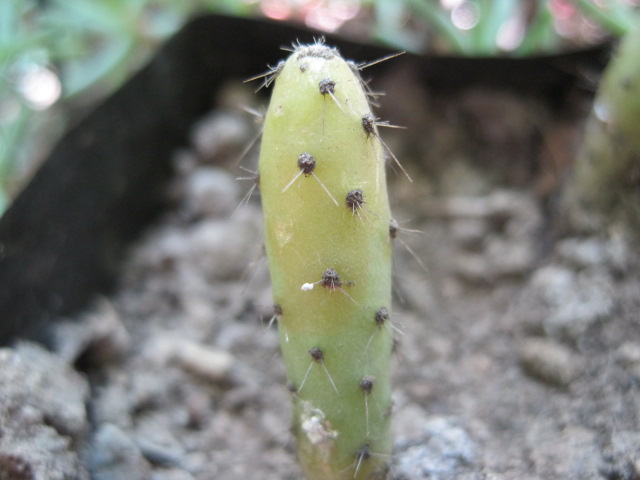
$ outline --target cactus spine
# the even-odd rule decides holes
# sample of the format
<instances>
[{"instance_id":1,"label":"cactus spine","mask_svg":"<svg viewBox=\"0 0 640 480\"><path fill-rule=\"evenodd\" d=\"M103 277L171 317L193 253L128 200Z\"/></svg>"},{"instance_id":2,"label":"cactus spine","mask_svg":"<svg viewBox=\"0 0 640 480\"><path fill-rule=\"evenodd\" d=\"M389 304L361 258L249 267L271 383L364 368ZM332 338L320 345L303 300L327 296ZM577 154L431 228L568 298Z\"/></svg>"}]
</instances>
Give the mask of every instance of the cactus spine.
<instances>
[{"instance_id":1,"label":"cactus spine","mask_svg":"<svg viewBox=\"0 0 640 480\"><path fill-rule=\"evenodd\" d=\"M343 60L335 49L318 43L296 48L286 62L279 64L265 83L269 83L277 76L264 126L259 165L260 184L263 206L267 254L283 355L294 403L294 427L301 465L308 479L368 479L385 478L392 445L390 434L391 394L389 368L393 338L388 324L391 299L391 257L390 214L387 195L383 147L355 64Z\"/></svg>"}]
</instances>

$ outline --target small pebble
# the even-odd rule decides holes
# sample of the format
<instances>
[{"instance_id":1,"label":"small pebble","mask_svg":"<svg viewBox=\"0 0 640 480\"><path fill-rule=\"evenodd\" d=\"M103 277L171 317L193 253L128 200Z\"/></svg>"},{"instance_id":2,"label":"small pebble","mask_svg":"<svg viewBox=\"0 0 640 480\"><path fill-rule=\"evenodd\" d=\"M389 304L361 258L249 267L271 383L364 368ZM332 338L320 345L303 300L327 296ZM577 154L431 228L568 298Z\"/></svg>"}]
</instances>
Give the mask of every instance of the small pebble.
<instances>
[{"instance_id":1,"label":"small pebble","mask_svg":"<svg viewBox=\"0 0 640 480\"><path fill-rule=\"evenodd\" d=\"M621 345L617 350L615 354L615 358L618 363L625 368L626 371L633 376L636 380L640 380L640 342L628 341Z\"/></svg>"},{"instance_id":2,"label":"small pebble","mask_svg":"<svg viewBox=\"0 0 640 480\"><path fill-rule=\"evenodd\" d=\"M556 247L555 250L563 262L572 267L579 269L600 265L606 262L607 256L604 244L597 239L587 239L572 238L561 241Z\"/></svg>"},{"instance_id":3,"label":"small pebble","mask_svg":"<svg viewBox=\"0 0 640 480\"><path fill-rule=\"evenodd\" d=\"M487 223L484 219L470 218L460 218L452 220L449 228L454 241L463 249L468 251L477 252L482 249L487 232Z\"/></svg>"},{"instance_id":4,"label":"small pebble","mask_svg":"<svg viewBox=\"0 0 640 480\"><path fill-rule=\"evenodd\" d=\"M237 213L232 221L216 221L204 222L181 234L182 246L182 254L188 263L208 278L220 280L237 280L245 273L251 260L259 258L261 245L257 226L253 222L260 216L247 207Z\"/></svg>"},{"instance_id":5,"label":"small pebble","mask_svg":"<svg viewBox=\"0 0 640 480\"><path fill-rule=\"evenodd\" d=\"M149 473L149 465L144 459L139 447L125 432L115 425L106 423L99 426L92 440L87 462L90 470L92 480L147 480Z\"/></svg>"},{"instance_id":6,"label":"small pebble","mask_svg":"<svg viewBox=\"0 0 640 480\"><path fill-rule=\"evenodd\" d=\"M454 259L453 268L456 274L460 279L470 283L486 284L493 282L490 265L484 255L475 253L460 253Z\"/></svg>"},{"instance_id":7,"label":"small pebble","mask_svg":"<svg viewBox=\"0 0 640 480\"><path fill-rule=\"evenodd\" d=\"M494 284L503 279L524 276L534 267L535 261L534 249L527 243L508 241L500 237L493 236L485 241L485 250L480 253L461 253L456 256L454 262L454 270L461 279L471 283L484 284Z\"/></svg>"},{"instance_id":8,"label":"small pebble","mask_svg":"<svg viewBox=\"0 0 640 480\"><path fill-rule=\"evenodd\" d=\"M214 350L206 346L186 341L180 341L174 352L174 359L186 370L212 381L221 381L228 380L231 369L235 362L234 356L222 350Z\"/></svg>"},{"instance_id":9,"label":"small pebble","mask_svg":"<svg viewBox=\"0 0 640 480\"><path fill-rule=\"evenodd\" d=\"M490 276L497 279L521 277L529 273L533 268L536 261L535 248L529 241L519 241L508 237L507 239L501 238L495 238L488 242L485 255L488 261Z\"/></svg>"},{"instance_id":10,"label":"small pebble","mask_svg":"<svg viewBox=\"0 0 640 480\"><path fill-rule=\"evenodd\" d=\"M84 360L94 365L103 365L120 358L127 352L131 344L131 338L118 313L113 306L106 298L101 298L90 311L78 319L67 321L57 322L53 330L53 347L57 354L72 364L82 356Z\"/></svg>"},{"instance_id":11,"label":"small pebble","mask_svg":"<svg viewBox=\"0 0 640 480\"><path fill-rule=\"evenodd\" d=\"M180 467L184 453L174 445L170 446L161 444L149 438L138 438L136 443L137 443L144 458L152 464L167 467Z\"/></svg>"},{"instance_id":12,"label":"small pebble","mask_svg":"<svg viewBox=\"0 0 640 480\"><path fill-rule=\"evenodd\" d=\"M206 161L211 161L216 158L231 153L236 153L237 149L239 155L241 150L250 140L251 134L248 121L238 113L233 113L226 111L218 111L207 116L198 122L193 131L192 139L193 145L200 157Z\"/></svg>"},{"instance_id":13,"label":"small pebble","mask_svg":"<svg viewBox=\"0 0 640 480\"><path fill-rule=\"evenodd\" d=\"M566 347L551 340L545 339L531 338L526 340L521 344L518 352L520 363L524 371L530 376L547 384L562 387L567 387L571 380L573 375L573 360L571 351Z\"/></svg>"},{"instance_id":14,"label":"small pebble","mask_svg":"<svg viewBox=\"0 0 640 480\"><path fill-rule=\"evenodd\" d=\"M187 340L170 336L164 336L151 342L147 348L150 356L160 363L175 362L185 370L209 380L216 382L229 381L231 369L236 362L231 354L223 350L217 350L210 347Z\"/></svg>"},{"instance_id":15,"label":"small pebble","mask_svg":"<svg viewBox=\"0 0 640 480\"><path fill-rule=\"evenodd\" d=\"M231 214L238 204L241 185L227 172L219 168L207 167L200 167L191 172L185 179L184 213L189 217L217 217Z\"/></svg>"}]
</instances>

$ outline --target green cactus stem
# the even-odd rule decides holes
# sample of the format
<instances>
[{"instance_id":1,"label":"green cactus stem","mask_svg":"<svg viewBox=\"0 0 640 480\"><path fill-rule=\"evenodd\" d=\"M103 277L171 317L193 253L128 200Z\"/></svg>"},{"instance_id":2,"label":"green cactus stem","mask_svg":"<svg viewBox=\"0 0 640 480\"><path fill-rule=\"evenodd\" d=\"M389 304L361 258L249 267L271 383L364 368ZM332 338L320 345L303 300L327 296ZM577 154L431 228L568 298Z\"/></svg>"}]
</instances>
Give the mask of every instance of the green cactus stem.
<instances>
[{"instance_id":1,"label":"green cactus stem","mask_svg":"<svg viewBox=\"0 0 640 480\"><path fill-rule=\"evenodd\" d=\"M640 199L638 193L640 185L640 66L640 27L627 33L614 57L606 69L596 95L592 112L588 120L583 143L579 152L573 172L565 193L564 204L571 226L577 231L593 231L620 220L635 226L637 231L640 227Z\"/></svg>"},{"instance_id":2,"label":"green cactus stem","mask_svg":"<svg viewBox=\"0 0 640 480\"><path fill-rule=\"evenodd\" d=\"M264 83L275 84L264 125L259 167L265 226L266 246L283 355L294 403L293 422L301 465L308 479L377 479L386 477L392 445L390 432L391 392L389 371L393 337L391 329L381 327L389 320L391 305L391 256L390 215L386 186L384 151L356 65L343 60L335 49L318 43L295 48L288 60L272 70Z\"/></svg>"}]
</instances>

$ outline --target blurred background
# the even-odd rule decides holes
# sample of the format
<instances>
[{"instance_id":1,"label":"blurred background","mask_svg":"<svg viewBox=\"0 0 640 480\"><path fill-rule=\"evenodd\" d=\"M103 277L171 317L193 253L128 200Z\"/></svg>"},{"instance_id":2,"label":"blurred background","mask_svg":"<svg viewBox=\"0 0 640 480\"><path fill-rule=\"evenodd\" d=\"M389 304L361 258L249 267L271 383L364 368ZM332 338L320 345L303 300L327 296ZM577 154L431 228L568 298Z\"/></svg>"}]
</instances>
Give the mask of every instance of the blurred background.
<instances>
[{"instance_id":1,"label":"blurred background","mask_svg":"<svg viewBox=\"0 0 640 480\"><path fill-rule=\"evenodd\" d=\"M0 5L0 215L46 155L53 144L70 125L73 112L81 111L115 90L133 73L143 65L163 42L180 28L189 18L202 13L215 13L293 22L326 32L335 32L360 41L379 43L398 49L433 55L482 56L523 56L558 53L599 43L609 37L622 35L638 21L639 0L190 0L178 2L167 0L1 0Z\"/></svg>"}]
</instances>

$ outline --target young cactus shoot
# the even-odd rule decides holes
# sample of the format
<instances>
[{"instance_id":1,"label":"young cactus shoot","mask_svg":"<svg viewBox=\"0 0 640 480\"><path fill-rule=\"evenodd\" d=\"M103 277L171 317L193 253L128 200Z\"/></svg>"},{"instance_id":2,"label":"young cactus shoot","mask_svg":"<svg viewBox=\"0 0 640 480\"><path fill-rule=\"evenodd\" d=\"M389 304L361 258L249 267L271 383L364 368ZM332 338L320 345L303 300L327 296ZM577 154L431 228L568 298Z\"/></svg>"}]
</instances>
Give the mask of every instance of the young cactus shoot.
<instances>
[{"instance_id":1,"label":"young cactus shoot","mask_svg":"<svg viewBox=\"0 0 640 480\"><path fill-rule=\"evenodd\" d=\"M266 245L283 355L294 403L294 431L297 438L299 460L308 479L386 479L392 444L390 433L391 393L389 367L393 340L391 328L380 329L380 311L391 321L391 255L392 239L389 232L390 215L385 178L385 147L381 142L356 64L342 60L337 50L320 43L297 46L288 59L270 72L264 84L275 83L270 104L265 120L259 164L260 186L263 203Z\"/></svg>"}]
</instances>

